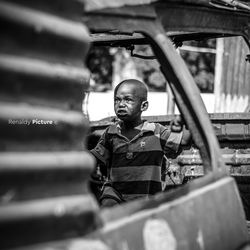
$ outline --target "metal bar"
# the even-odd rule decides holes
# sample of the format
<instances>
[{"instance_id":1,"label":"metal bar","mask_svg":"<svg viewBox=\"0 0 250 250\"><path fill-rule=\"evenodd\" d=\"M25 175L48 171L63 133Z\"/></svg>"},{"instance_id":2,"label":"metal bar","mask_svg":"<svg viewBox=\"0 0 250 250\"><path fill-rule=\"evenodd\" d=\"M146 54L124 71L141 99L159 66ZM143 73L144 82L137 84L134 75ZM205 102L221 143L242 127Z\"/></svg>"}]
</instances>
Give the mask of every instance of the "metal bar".
<instances>
[{"instance_id":1,"label":"metal bar","mask_svg":"<svg viewBox=\"0 0 250 250\"><path fill-rule=\"evenodd\" d=\"M236 8L242 8L242 9L250 11L250 6L247 5L247 4L240 2L236 0L218 0L216 1L224 3L230 6L232 6Z\"/></svg>"},{"instance_id":2,"label":"metal bar","mask_svg":"<svg viewBox=\"0 0 250 250\"><path fill-rule=\"evenodd\" d=\"M181 50L184 50L193 52L206 53L216 53L216 49L206 48L198 47L183 45L182 46L178 48Z\"/></svg>"}]
</instances>

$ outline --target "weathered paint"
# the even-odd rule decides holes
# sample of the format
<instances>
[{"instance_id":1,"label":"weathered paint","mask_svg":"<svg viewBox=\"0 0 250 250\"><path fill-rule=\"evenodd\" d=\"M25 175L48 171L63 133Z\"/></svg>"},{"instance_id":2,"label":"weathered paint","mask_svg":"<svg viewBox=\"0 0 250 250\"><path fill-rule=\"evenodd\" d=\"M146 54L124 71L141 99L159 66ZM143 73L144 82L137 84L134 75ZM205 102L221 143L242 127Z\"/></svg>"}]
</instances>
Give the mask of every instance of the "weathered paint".
<instances>
[{"instance_id":1,"label":"weathered paint","mask_svg":"<svg viewBox=\"0 0 250 250\"><path fill-rule=\"evenodd\" d=\"M176 250L177 248L177 241L171 229L166 220L162 219L158 218L160 219L150 219L146 221L143 230L143 237L145 248L145 250L166 250L164 249L172 250Z\"/></svg>"}]
</instances>

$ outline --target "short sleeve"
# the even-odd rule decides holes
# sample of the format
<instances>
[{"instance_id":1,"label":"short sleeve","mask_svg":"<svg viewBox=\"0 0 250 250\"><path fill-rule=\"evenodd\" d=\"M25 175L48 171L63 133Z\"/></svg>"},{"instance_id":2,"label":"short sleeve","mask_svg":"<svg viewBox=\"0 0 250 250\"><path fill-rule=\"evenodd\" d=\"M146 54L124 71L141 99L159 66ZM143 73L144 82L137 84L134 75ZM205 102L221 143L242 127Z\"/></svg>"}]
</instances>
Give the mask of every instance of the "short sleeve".
<instances>
[{"instance_id":1,"label":"short sleeve","mask_svg":"<svg viewBox=\"0 0 250 250\"><path fill-rule=\"evenodd\" d=\"M174 152L178 152L181 142L183 134L182 130L181 132L177 133L178 132L171 132L166 142L165 146L164 151L166 151L166 149L170 149L174 151Z\"/></svg>"},{"instance_id":2,"label":"short sleeve","mask_svg":"<svg viewBox=\"0 0 250 250\"><path fill-rule=\"evenodd\" d=\"M160 131L160 138L163 143L162 144L163 149L164 153L172 152L177 153L179 149L182 140L183 132L184 131L178 132L173 132L169 129L163 126L161 126Z\"/></svg>"},{"instance_id":3,"label":"short sleeve","mask_svg":"<svg viewBox=\"0 0 250 250\"><path fill-rule=\"evenodd\" d=\"M104 133L102 135L97 144L95 148L90 151L96 158L106 165L108 165L108 164L110 157L110 145L108 136L109 136L107 131L109 130L107 128Z\"/></svg>"}]
</instances>

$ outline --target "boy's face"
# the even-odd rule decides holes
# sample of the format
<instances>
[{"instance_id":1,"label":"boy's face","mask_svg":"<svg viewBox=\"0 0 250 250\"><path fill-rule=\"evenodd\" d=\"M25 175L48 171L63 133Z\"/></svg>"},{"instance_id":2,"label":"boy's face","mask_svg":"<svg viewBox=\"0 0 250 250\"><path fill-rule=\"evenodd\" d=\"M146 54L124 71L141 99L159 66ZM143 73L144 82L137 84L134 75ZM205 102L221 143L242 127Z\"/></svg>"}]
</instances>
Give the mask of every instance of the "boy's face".
<instances>
[{"instance_id":1,"label":"boy's face","mask_svg":"<svg viewBox=\"0 0 250 250\"><path fill-rule=\"evenodd\" d=\"M140 97L139 89L135 85L127 83L128 84L122 84L118 89L114 97L114 109L116 114L118 118L124 121L134 121L141 118L141 114L143 110L142 105L142 101Z\"/></svg>"}]
</instances>

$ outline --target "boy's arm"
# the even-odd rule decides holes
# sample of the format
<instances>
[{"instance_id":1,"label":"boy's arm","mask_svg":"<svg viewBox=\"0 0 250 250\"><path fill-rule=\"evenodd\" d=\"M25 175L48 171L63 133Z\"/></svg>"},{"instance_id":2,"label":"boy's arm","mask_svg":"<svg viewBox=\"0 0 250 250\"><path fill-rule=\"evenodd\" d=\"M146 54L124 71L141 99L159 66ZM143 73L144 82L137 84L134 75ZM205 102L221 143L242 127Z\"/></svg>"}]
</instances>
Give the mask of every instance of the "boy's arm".
<instances>
[{"instance_id":1,"label":"boy's arm","mask_svg":"<svg viewBox=\"0 0 250 250\"><path fill-rule=\"evenodd\" d=\"M191 134L189 130L188 130L184 124L183 118L179 115L178 115L171 121L170 126L172 132L176 132L178 133L182 131L183 132L182 139L180 144L183 146L188 145L191 143Z\"/></svg>"},{"instance_id":2,"label":"boy's arm","mask_svg":"<svg viewBox=\"0 0 250 250\"><path fill-rule=\"evenodd\" d=\"M181 141L181 145L185 146L186 145L190 145L191 143L191 134L189 130L184 126L183 127L183 136Z\"/></svg>"},{"instance_id":3,"label":"boy's arm","mask_svg":"<svg viewBox=\"0 0 250 250\"><path fill-rule=\"evenodd\" d=\"M107 174L107 166L109 165L110 153L110 147L108 137L108 132L107 134L108 129L106 130L105 130L95 147L92 149L90 151L96 159L96 168L98 164L102 174L106 176Z\"/></svg>"},{"instance_id":4,"label":"boy's arm","mask_svg":"<svg viewBox=\"0 0 250 250\"><path fill-rule=\"evenodd\" d=\"M108 165L107 164L109 160L110 155L108 141L108 132L107 134L108 129L107 128L101 136L99 140L94 148L89 151L96 157L97 161L102 163L106 165Z\"/></svg>"}]
</instances>

